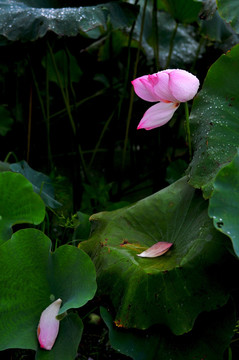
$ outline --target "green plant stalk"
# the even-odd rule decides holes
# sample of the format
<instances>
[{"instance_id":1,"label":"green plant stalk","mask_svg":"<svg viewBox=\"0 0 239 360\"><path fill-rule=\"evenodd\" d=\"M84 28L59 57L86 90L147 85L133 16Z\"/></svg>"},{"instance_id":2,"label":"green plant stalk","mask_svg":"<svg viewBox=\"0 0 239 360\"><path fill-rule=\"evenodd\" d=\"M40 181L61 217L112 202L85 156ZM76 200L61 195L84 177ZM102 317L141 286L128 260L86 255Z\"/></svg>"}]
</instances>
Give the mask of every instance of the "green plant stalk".
<instances>
[{"instance_id":1,"label":"green plant stalk","mask_svg":"<svg viewBox=\"0 0 239 360\"><path fill-rule=\"evenodd\" d=\"M129 132L129 128L132 116L133 103L134 97L134 91L133 87L131 87L130 96L130 100L129 107L126 124L126 131L125 135L123 151L122 162L122 169L124 169L126 156L126 152L128 140ZM144 25L147 3L148 0L145 0L144 5L142 17L140 33L139 40L139 45L137 51L134 69L133 78L134 79L135 77L136 79L138 66L142 40Z\"/></svg>"},{"instance_id":2,"label":"green plant stalk","mask_svg":"<svg viewBox=\"0 0 239 360\"><path fill-rule=\"evenodd\" d=\"M89 164L89 168L91 168L92 165L96 154L98 151L103 137L110 123L114 116L115 112L115 109L110 115L105 123L100 135L100 136L96 145L93 151L93 153Z\"/></svg>"},{"instance_id":3,"label":"green plant stalk","mask_svg":"<svg viewBox=\"0 0 239 360\"><path fill-rule=\"evenodd\" d=\"M158 32L158 28L157 11L157 0L154 0L153 5L153 14L152 18L153 20L152 25L153 29L154 41L154 51L155 67L156 69L154 70L158 71L160 67L159 56Z\"/></svg>"},{"instance_id":4,"label":"green plant stalk","mask_svg":"<svg viewBox=\"0 0 239 360\"><path fill-rule=\"evenodd\" d=\"M71 77L70 68L70 55L69 51L67 47L65 47L65 51L67 59L68 65L68 71L67 75L68 77L68 81L70 85L70 89L74 99L74 105L73 105L76 109L76 96L72 81Z\"/></svg>"},{"instance_id":5,"label":"green plant stalk","mask_svg":"<svg viewBox=\"0 0 239 360\"><path fill-rule=\"evenodd\" d=\"M186 126L186 133L188 145L189 151L189 156L190 160L192 159L192 155L191 138L190 130L189 117L189 111L187 102L185 102L185 110Z\"/></svg>"},{"instance_id":6,"label":"green plant stalk","mask_svg":"<svg viewBox=\"0 0 239 360\"><path fill-rule=\"evenodd\" d=\"M62 95L66 108L67 112L71 125L74 136L76 139L77 134L76 127L72 116L71 109L68 98L64 90L63 86L57 66L52 49L49 43L47 43L52 62L54 67L57 78L57 79ZM83 154L80 143L78 143L78 150L80 157L85 177L88 178L86 166Z\"/></svg>"},{"instance_id":7,"label":"green plant stalk","mask_svg":"<svg viewBox=\"0 0 239 360\"><path fill-rule=\"evenodd\" d=\"M45 113L44 103L41 95L40 92L37 80L36 81L36 77L33 69L31 64L30 62L31 71L33 80L36 90L40 105L43 117L45 121L47 121L46 112Z\"/></svg>"},{"instance_id":8,"label":"green plant stalk","mask_svg":"<svg viewBox=\"0 0 239 360\"><path fill-rule=\"evenodd\" d=\"M190 71L192 73L194 73L196 64L200 53L201 49L204 44L205 43L207 42L206 38L202 37L201 36L197 49L194 60L191 66Z\"/></svg>"},{"instance_id":9,"label":"green plant stalk","mask_svg":"<svg viewBox=\"0 0 239 360\"><path fill-rule=\"evenodd\" d=\"M120 118L123 100L125 97L126 92L128 85L129 75L131 59L131 45L133 36L133 32L136 24L136 21L134 21L131 27L129 34L127 48L127 63L126 67L125 74L124 82L123 91L120 98L118 106L118 121ZM138 1L139 0L135 0L135 5L137 5Z\"/></svg>"},{"instance_id":10,"label":"green plant stalk","mask_svg":"<svg viewBox=\"0 0 239 360\"><path fill-rule=\"evenodd\" d=\"M46 208L45 214L45 218L44 220L40 226L41 231L45 234L45 235L50 236L50 224L49 215L47 211L47 210Z\"/></svg>"},{"instance_id":11,"label":"green plant stalk","mask_svg":"<svg viewBox=\"0 0 239 360\"><path fill-rule=\"evenodd\" d=\"M174 44L174 42L176 35L178 27L178 22L176 22L174 30L171 37L170 43L169 52L165 68L166 70L169 67L170 63L173 50Z\"/></svg>"},{"instance_id":12,"label":"green plant stalk","mask_svg":"<svg viewBox=\"0 0 239 360\"><path fill-rule=\"evenodd\" d=\"M9 162L8 161L10 157L10 156L14 156L13 157L16 163L17 161L18 163L18 159L15 153L11 151L10 153L9 151L4 160L4 164L5 162Z\"/></svg>"},{"instance_id":13,"label":"green plant stalk","mask_svg":"<svg viewBox=\"0 0 239 360\"><path fill-rule=\"evenodd\" d=\"M29 104L29 108L28 121L28 125L27 142L27 153L26 160L27 158L27 163L29 163L30 153L31 134L32 124L32 86L30 87Z\"/></svg>"},{"instance_id":14,"label":"green plant stalk","mask_svg":"<svg viewBox=\"0 0 239 360\"><path fill-rule=\"evenodd\" d=\"M50 113L49 88L49 73L48 58L48 54L46 50L46 117L45 122L46 120L47 141L47 145L48 157L50 164L50 168L52 171L53 167L53 164L51 148L50 137ZM40 95L40 91L39 94L40 98L41 97Z\"/></svg>"},{"instance_id":15,"label":"green plant stalk","mask_svg":"<svg viewBox=\"0 0 239 360\"><path fill-rule=\"evenodd\" d=\"M47 138L47 145L48 157L50 162L51 168L53 167L52 164L52 158L50 142L50 134L49 115L49 95L48 76L48 72L46 69L46 112L45 109L44 104L40 91L36 77L36 76L30 61L29 60L32 76L39 102L44 120L46 124ZM46 64L48 63L46 60Z\"/></svg>"},{"instance_id":16,"label":"green plant stalk","mask_svg":"<svg viewBox=\"0 0 239 360\"><path fill-rule=\"evenodd\" d=\"M228 360L232 360L232 351L230 345L228 348Z\"/></svg>"},{"instance_id":17,"label":"green plant stalk","mask_svg":"<svg viewBox=\"0 0 239 360\"><path fill-rule=\"evenodd\" d=\"M76 129L75 125L71 112L71 110L69 102L64 90L64 89L60 76L57 66L52 49L48 42L48 47L51 58L53 64L57 79L62 95L66 108L69 119L71 124L72 130L74 135L76 135Z\"/></svg>"},{"instance_id":18,"label":"green plant stalk","mask_svg":"<svg viewBox=\"0 0 239 360\"><path fill-rule=\"evenodd\" d=\"M96 93L85 98L79 101L74 105L70 105L70 109L72 109L74 107L78 108L80 106L86 102L95 98L99 96L100 96L106 92L107 88L106 89L100 90L96 92ZM51 119L58 116L63 115L66 111L66 109L63 109L55 113L50 115L49 118Z\"/></svg>"}]
</instances>

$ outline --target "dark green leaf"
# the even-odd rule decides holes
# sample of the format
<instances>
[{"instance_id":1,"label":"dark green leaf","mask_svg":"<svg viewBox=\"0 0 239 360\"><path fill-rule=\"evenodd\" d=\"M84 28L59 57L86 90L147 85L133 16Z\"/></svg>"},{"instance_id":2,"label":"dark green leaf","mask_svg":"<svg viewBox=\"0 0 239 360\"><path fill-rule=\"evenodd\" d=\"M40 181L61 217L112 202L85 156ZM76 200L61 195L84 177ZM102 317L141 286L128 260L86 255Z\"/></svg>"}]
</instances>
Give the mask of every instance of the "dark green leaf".
<instances>
[{"instance_id":1,"label":"dark green leaf","mask_svg":"<svg viewBox=\"0 0 239 360\"><path fill-rule=\"evenodd\" d=\"M228 38L234 34L233 30L228 26L220 16L218 12L219 11L216 11L213 17L207 20L204 20L200 21L202 32L208 37L213 40L221 42L222 41Z\"/></svg>"},{"instance_id":2,"label":"dark green leaf","mask_svg":"<svg viewBox=\"0 0 239 360\"><path fill-rule=\"evenodd\" d=\"M166 181L170 184L171 184L183 176L187 167L187 163L183 160L182 159L178 159L170 163L166 170Z\"/></svg>"},{"instance_id":3,"label":"dark green leaf","mask_svg":"<svg viewBox=\"0 0 239 360\"><path fill-rule=\"evenodd\" d=\"M61 79L61 81L64 87L68 86L69 82L79 82L80 78L81 78L82 72L77 62L76 58L67 51L61 50L54 54L54 56L57 68L57 70ZM57 80L56 70L51 61L48 60L48 64L46 64L46 58L45 56L42 62L44 67L46 67L47 65L49 80L58 84L58 78Z\"/></svg>"},{"instance_id":4,"label":"dark green leaf","mask_svg":"<svg viewBox=\"0 0 239 360\"><path fill-rule=\"evenodd\" d=\"M11 125L13 124L13 120L9 112L4 106L0 106L0 135L5 136L10 129L11 129Z\"/></svg>"},{"instance_id":5,"label":"dark green leaf","mask_svg":"<svg viewBox=\"0 0 239 360\"><path fill-rule=\"evenodd\" d=\"M115 1L111 3L102 4L94 6L82 7L70 7L52 8L50 2L34 1L35 6L32 6L33 2L19 1L17 2L13 0L8 1L4 0L0 0L1 11L0 14L0 34L12 41L21 40L35 40L44 36L49 30L61 36L75 36L79 34L93 38L97 38L103 34L107 29L107 24L109 20L114 28L130 26L137 15L137 7L130 4ZM48 9L46 4L50 4Z\"/></svg>"},{"instance_id":6,"label":"dark green leaf","mask_svg":"<svg viewBox=\"0 0 239 360\"><path fill-rule=\"evenodd\" d=\"M79 211L78 213L77 211L77 225L74 232L73 239L80 239L78 240L86 239L89 237L91 225L90 226L89 215L83 213Z\"/></svg>"},{"instance_id":7,"label":"dark green leaf","mask_svg":"<svg viewBox=\"0 0 239 360\"><path fill-rule=\"evenodd\" d=\"M217 0L217 4L219 13L224 20L228 23L235 29L238 34L239 32L239 13L238 2L237 0L233 0L227 1L229 0Z\"/></svg>"},{"instance_id":8,"label":"dark green leaf","mask_svg":"<svg viewBox=\"0 0 239 360\"><path fill-rule=\"evenodd\" d=\"M194 0L202 3L202 7L199 17L200 15L200 19L207 20L211 19L213 17L216 12L217 8L216 0L205 0L207 1L201 0Z\"/></svg>"},{"instance_id":9,"label":"dark green leaf","mask_svg":"<svg viewBox=\"0 0 239 360\"><path fill-rule=\"evenodd\" d=\"M163 190L128 207L111 212L104 212L93 215L90 219L92 223L92 234L89 240L79 244L91 257L96 266L97 272L98 290L100 295L109 295L116 312L115 322L120 326L144 329L154 324L165 324L176 334L182 334L192 329L195 320L200 312L212 310L224 304L228 296L224 291L222 285L208 269L209 265L219 262L224 251L222 244L225 238L215 230L212 223L208 217L207 208L208 204L183 178ZM159 241L174 243L167 253L160 257L151 259L140 258L136 255Z\"/></svg>"},{"instance_id":10,"label":"dark green leaf","mask_svg":"<svg viewBox=\"0 0 239 360\"><path fill-rule=\"evenodd\" d=\"M190 25L184 25L180 24L177 26L177 30L173 45L173 51L171 57L170 66L184 68L185 64L189 64L194 61L199 45L195 37L195 29ZM157 16L158 28L159 57L159 61L162 68L166 66L167 59L169 52L171 39L176 25L175 21L170 14L163 12L158 12ZM145 51L145 55L150 61L154 60L155 34L155 28L151 25L153 24L152 13L152 7L148 6L146 12L145 22L144 27L142 45ZM138 17L135 29L135 38L139 38L141 23L141 17Z\"/></svg>"},{"instance_id":11,"label":"dark green leaf","mask_svg":"<svg viewBox=\"0 0 239 360\"><path fill-rule=\"evenodd\" d=\"M239 114L239 82L234 80L239 77L239 44L230 51L223 55L213 64L209 70L203 85L202 89L196 97L194 101L190 119L191 129L195 151L193 158L188 170L190 177L189 184L202 189L206 198L211 197L212 187L212 183L216 175L221 168L232 160L239 144L239 124L238 120Z\"/></svg>"},{"instance_id":12,"label":"dark green leaf","mask_svg":"<svg viewBox=\"0 0 239 360\"><path fill-rule=\"evenodd\" d=\"M198 20L198 16L200 11L202 7L202 2L198 1L190 0L163 0L163 4L164 3L167 10L173 17L176 21L184 23L190 23L194 21Z\"/></svg>"},{"instance_id":13,"label":"dark green leaf","mask_svg":"<svg viewBox=\"0 0 239 360\"><path fill-rule=\"evenodd\" d=\"M220 170L213 184L214 189L212 196L210 200L209 212L209 216L213 218L214 225L218 230L227 235L228 235L232 242L235 253L239 258L239 150L237 150L237 154L231 163Z\"/></svg>"},{"instance_id":14,"label":"dark green leaf","mask_svg":"<svg viewBox=\"0 0 239 360\"><path fill-rule=\"evenodd\" d=\"M26 180L27 179L32 183L34 191L41 196L46 206L47 206L54 209L58 208L62 206L59 202L54 199L54 190L51 179L49 177L42 173L32 169L27 163L25 160L10 165L10 169L15 172L20 173L25 176Z\"/></svg>"},{"instance_id":15,"label":"dark green leaf","mask_svg":"<svg viewBox=\"0 0 239 360\"><path fill-rule=\"evenodd\" d=\"M11 239L3 244L0 248L0 311L1 315L0 330L0 349L15 348L23 348L37 350L38 346L36 332L41 313L52 301L58 298L62 299L62 306L60 310L60 314L72 308L77 308L82 306L94 296L96 290L95 271L94 267L89 257L82 251L74 246L64 245L58 248L55 252L51 253L51 240L40 231L35 229L23 229L14 233ZM64 344L68 341L69 346L75 351L76 345L78 338L74 339L75 330L79 334L82 328L79 322L71 319L69 324L66 320L62 330L63 334L59 341L64 337ZM73 333L68 332L69 327L73 327ZM60 351L61 344L57 344L57 351Z\"/></svg>"},{"instance_id":16,"label":"dark green leaf","mask_svg":"<svg viewBox=\"0 0 239 360\"><path fill-rule=\"evenodd\" d=\"M43 202L39 196L33 190L32 184L22 175L10 172L0 172L0 190L1 194L0 199L0 244L6 241L11 237L12 231L12 226L17 224L28 223L38 225L44 220L45 214L45 207Z\"/></svg>"},{"instance_id":17,"label":"dark green leaf","mask_svg":"<svg viewBox=\"0 0 239 360\"><path fill-rule=\"evenodd\" d=\"M109 329L109 337L110 343L113 348L135 360L153 360L157 359L164 360L190 360L194 359L223 360L223 355L231 340L236 320L232 301L219 310L201 315L197 321L193 330L188 334L180 336L174 336L164 328L154 327L146 331L139 331L119 329L114 326L112 317L106 309L101 308L101 315L106 324Z\"/></svg>"}]
</instances>

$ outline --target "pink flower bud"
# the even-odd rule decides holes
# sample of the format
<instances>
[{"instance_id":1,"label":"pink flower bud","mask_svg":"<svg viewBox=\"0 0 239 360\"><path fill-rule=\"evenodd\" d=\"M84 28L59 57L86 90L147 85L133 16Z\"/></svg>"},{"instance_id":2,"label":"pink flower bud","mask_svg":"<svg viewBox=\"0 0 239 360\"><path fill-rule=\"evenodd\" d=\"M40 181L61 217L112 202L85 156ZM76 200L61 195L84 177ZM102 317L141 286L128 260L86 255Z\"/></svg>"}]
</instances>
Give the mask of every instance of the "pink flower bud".
<instances>
[{"instance_id":1,"label":"pink flower bud","mask_svg":"<svg viewBox=\"0 0 239 360\"><path fill-rule=\"evenodd\" d=\"M55 319L58 314L61 306L62 300L58 299L51 304L43 311L41 315L40 320L37 331L38 339L41 348L48 350L51 350L54 344L58 334L59 328L59 320Z\"/></svg>"},{"instance_id":2,"label":"pink flower bud","mask_svg":"<svg viewBox=\"0 0 239 360\"><path fill-rule=\"evenodd\" d=\"M137 128L139 129L143 128L149 130L163 125L171 119L175 111L179 106L181 102L186 102L192 99L197 93L199 86L199 81L196 76L184 70L178 69L166 69L168 70L161 71L151 75L145 75L134 80L132 82L136 94L144 100L152 102L159 102L147 110L140 122Z\"/></svg>"}]
</instances>

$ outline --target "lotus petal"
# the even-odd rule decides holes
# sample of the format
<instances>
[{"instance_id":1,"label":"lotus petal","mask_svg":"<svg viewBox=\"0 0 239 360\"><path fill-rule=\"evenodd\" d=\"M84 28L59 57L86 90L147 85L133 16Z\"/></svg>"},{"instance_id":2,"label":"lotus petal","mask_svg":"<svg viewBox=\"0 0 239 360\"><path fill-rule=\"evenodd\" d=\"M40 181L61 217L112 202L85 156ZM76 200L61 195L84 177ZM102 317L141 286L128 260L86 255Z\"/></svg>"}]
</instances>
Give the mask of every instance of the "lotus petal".
<instances>
[{"instance_id":1,"label":"lotus petal","mask_svg":"<svg viewBox=\"0 0 239 360\"><path fill-rule=\"evenodd\" d=\"M139 254L137 254L137 256L142 257L152 258L160 256L167 252L173 244L174 243L164 242L158 242L146 250Z\"/></svg>"},{"instance_id":2,"label":"lotus petal","mask_svg":"<svg viewBox=\"0 0 239 360\"><path fill-rule=\"evenodd\" d=\"M177 101L180 102L186 102L192 99L196 94L198 90L199 86L199 81L197 77L190 73L184 70L177 69L172 71L169 74L169 89L172 94Z\"/></svg>"},{"instance_id":3,"label":"lotus petal","mask_svg":"<svg viewBox=\"0 0 239 360\"><path fill-rule=\"evenodd\" d=\"M172 117L175 111L176 111L180 104L178 103L168 103L160 102L150 107L145 113L143 117L138 125L137 129L143 129L150 130L154 128L159 127L163 125L169 121Z\"/></svg>"},{"instance_id":4,"label":"lotus petal","mask_svg":"<svg viewBox=\"0 0 239 360\"><path fill-rule=\"evenodd\" d=\"M37 332L39 343L41 348L43 348L47 350L51 350L54 344L58 334L59 328L59 320L55 318L58 315L59 311L62 301L61 299L58 299L51 304L43 311L41 315L40 320L38 327Z\"/></svg>"}]
</instances>

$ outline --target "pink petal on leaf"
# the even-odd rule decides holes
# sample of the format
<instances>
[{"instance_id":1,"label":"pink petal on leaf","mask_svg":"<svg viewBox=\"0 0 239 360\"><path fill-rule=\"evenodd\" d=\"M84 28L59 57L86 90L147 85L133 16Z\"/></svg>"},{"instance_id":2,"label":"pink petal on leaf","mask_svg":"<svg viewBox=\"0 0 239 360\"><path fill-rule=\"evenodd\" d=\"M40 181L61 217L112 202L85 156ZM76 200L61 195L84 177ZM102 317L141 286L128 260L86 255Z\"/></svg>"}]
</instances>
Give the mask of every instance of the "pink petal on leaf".
<instances>
[{"instance_id":1,"label":"pink petal on leaf","mask_svg":"<svg viewBox=\"0 0 239 360\"><path fill-rule=\"evenodd\" d=\"M169 121L172 117L175 111L176 111L180 104L178 103L168 103L160 102L152 106L146 111L137 128L138 129L143 129L150 130L154 128L159 127L163 125Z\"/></svg>"},{"instance_id":2,"label":"pink petal on leaf","mask_svg":"<svg viewBox=\"0 0 239 360\"><path fill-rule=\"evenodd\" d=\"M137 256L142 257L152 258L160 256L167 252L173 244L174 243L162 242L158 242L146 250L139 254L137 254Z\"/></svg>"},{"instance_id":3,"label":"pink petal on leaf","mask_svg":"<svg viewBox=\"0 0 239 360\"><path fill-rule=\"evenodd\" d=\"M170 91L174 97L175 98L176 98L178 102L186 102L192 99L196 94L198 90L200 84L198 78L192 74L184 70L178 69L174 69L176 70L171 70L169 73L169 87Z\"/></svg>"},{"instance_id":4,"label":"pink petal on leaf","mask_svg":"<svg viewBox=\"0 0 239 360\"><path fill-rule=\"evenodd\" d=\"M51 304L43 311L41 315L40 320L37 331L38 339L41 348L43 348L47 350L51 350L54 344L58 334L59 328L59 320L56 319L57 314L58 316L59 311L62 301L61 299L58 299Z\"/></svg>"}]
</instances>

